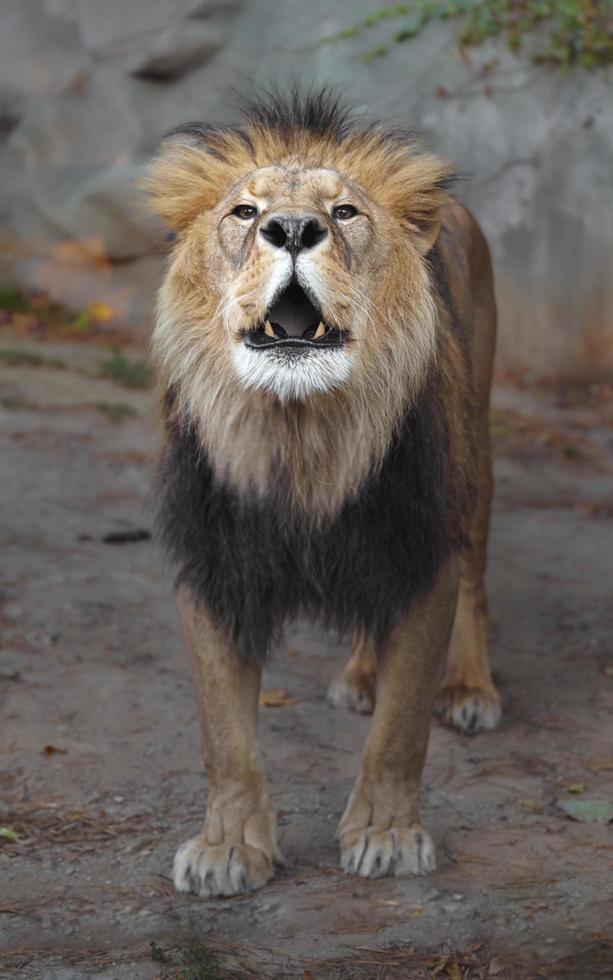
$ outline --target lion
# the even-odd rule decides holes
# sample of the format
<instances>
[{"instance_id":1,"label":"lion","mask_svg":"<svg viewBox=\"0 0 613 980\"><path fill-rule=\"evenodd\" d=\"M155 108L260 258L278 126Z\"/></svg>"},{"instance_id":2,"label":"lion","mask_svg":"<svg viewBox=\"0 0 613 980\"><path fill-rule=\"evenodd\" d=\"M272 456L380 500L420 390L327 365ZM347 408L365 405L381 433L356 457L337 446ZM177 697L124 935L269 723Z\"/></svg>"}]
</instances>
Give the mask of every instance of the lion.
<instances>
[{"instance_id":1,"label":"lion","mask_svg":"<svg viewBox=\"0 0 613 980\"><path fill-rule=\"evenodd\" d=\"M167 136L143 179L152 206L176 236L159 298L152 344L164 416L158 488L160 533L177 572L177 593L201 709L208 796L203 830L180 847L174 859L174 886L200 896L229 896L265 885L283 860L255 733L261 672L287 621L303 613L354 637L352 657L329 691L332 703L374 713L360 772L339 825L341 868L362 877L421 875L436 869L434 844L420 822L419 793L433 706L447 723L466 733L495 727L501 713L488 659L484 575L492 485L487 414L497 324L489 250L475 219L451 194L452 167L404 133L358 120L329 89L303 94L294 89L287 96L274 91L243 105L240 125L188 124Z\"/></svg>"}]
</instances>

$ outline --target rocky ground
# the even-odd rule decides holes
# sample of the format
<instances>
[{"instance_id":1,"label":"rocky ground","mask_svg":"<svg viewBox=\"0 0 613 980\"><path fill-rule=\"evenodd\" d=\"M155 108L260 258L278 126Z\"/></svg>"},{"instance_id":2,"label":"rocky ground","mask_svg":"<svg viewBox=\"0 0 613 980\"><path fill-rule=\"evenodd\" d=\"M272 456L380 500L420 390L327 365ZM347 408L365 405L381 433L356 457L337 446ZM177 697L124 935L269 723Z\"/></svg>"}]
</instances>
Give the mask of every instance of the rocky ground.
<instances>
[{"instance_id":1,"label":"rocky ground","mask_svg":"<svg viewBox=\"0 0 613 980\"><path fill-rule=\"evenodd\" d=\"M325 688L347 652L313 626L298 623L264 678L268 704L261 709L261 739L280 819L280 840L290 864L270 885L254 895L206 902L175 893L168 876L175 847L199 828L205 796L195 699L168 577L151 536L150 475L155 442L152 401L137 351L129 349L127 362L95 346L9 341L0 345L2 498L1 664L0 977L15 980L146 980L217 980L225 977L388 978L570 977L579 980L613 975L613 826L613 661L611 657L613 516L613 394L606 387L548 389L500 383L493 412L497 481L490 568L493 661L504 704L504 723L495 733L465 738L434 724L424 783L424 820L438 844L439 871L427 879L365 881L340 873L334 831L358 765L369 718L332 710L324 703Z\"/></svg>"}]
</instances>

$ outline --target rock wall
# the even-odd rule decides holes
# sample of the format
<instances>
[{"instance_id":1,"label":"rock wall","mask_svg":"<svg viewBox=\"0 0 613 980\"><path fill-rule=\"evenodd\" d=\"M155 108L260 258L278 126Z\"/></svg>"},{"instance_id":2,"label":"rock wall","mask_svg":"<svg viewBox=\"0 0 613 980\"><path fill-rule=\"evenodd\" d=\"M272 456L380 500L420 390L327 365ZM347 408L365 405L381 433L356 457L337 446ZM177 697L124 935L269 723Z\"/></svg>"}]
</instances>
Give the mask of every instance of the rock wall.
<instances>
[{"instance_id":1,"label":"rock wall","mask_svg":"<svg viewBox=\"0 0 613 980\"><path fill-rule=\"evenodd\" d=\"M466 60L454 44L455 26L449 22L432 25L418 38L367 64L361 55L392 31L384 24L351 41L322 45L319 40L358 20L375 5L367 0L343 0L332 5L322 0L88 0L0 0L0 257L5 271L77 305L105 298L119 316L146 330L164 251L164 231L146 214L134 191L133 178L163 132L188 119L224 120L228 88L294 75L306 81L339 83L356 102L424 132L432 147L454 160L465 177L459 193L480 218L493 248L500 313L499 365L537 373L599 376L613 373L613 83L602 74L575 71L567 76L518 61L499 47L478 49Z\"/></svg>"}]
</instances>

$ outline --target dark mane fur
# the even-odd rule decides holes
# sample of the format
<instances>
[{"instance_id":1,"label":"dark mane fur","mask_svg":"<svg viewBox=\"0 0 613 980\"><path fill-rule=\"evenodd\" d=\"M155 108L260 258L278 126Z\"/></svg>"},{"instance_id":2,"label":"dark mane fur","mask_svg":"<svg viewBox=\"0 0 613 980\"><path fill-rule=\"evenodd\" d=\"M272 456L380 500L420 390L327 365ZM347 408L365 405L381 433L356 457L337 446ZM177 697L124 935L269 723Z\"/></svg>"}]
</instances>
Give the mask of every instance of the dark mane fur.
<instances>
[{"instance_id":1,"label":"dark mane fur","mask_svg":"<svg viewBox=\"0 0 613 980\"><path fill-rule=\"evenodd\" d=\"M243 119L248 123L284 135L289 135L298 130L304 130L316 137L327 137L339 143L353 129L357 121L355 112L344 101L340 94L327 86L317 89L303 89L296 83L283 90L275 87L257 92L254 96L237 95L236 103Z\"/></svg>"},{"instance_id":2,"label":"dark mane fur","mask_svg":"<svg viewBox=\"0 0 613 980\"><path fill-rule=\"evenodd\" d=\"M251 152L255 153L249 130L254 128L275 134L290 143L295 136L305 132L316 138L322 138L338 145L353 133L374 134L383 143L414 146L420 143L420 135L416 131L395 126L383 126L367 121L335 89L326 86L308 89L296 83L283 89L278 87L256 88L255 94L248 96L242 93L234 93L234 105L241 123L233 125L214 125L197 121L188 122L168 132L165 139L176 139L194 143L213 155L223 157L215 143L216 135L226 133L240 139ZM441 181L440 187L450 187L456 179L454 174Z\"/></svg>"}]
</instances>

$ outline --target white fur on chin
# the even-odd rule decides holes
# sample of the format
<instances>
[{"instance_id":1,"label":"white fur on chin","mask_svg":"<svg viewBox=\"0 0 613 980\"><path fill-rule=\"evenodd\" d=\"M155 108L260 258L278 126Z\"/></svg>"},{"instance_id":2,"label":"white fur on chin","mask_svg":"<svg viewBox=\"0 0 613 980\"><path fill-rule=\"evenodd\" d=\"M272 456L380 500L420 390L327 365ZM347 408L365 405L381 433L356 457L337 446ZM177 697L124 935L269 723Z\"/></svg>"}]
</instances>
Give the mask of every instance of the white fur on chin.
<instances>
[{"instance_id":1,"label":"white fur on chin","mask_svg":"<svg viewBox=\"0 0 613 980\"><path fill-rule=\"evenodd\" d=\"M234 368L244 388L264 390L275 396L282 402L305 400L314 394L327 392L342 387L350 376L353 356L343 349L332 349L312 350L295 356L278 350L253 350L240 342L233 351Z\"/></svg>"}]
</instances>

